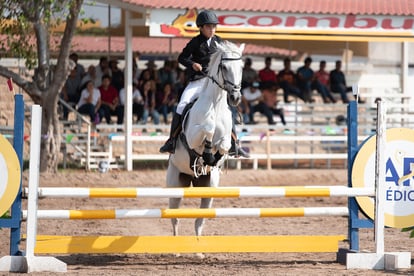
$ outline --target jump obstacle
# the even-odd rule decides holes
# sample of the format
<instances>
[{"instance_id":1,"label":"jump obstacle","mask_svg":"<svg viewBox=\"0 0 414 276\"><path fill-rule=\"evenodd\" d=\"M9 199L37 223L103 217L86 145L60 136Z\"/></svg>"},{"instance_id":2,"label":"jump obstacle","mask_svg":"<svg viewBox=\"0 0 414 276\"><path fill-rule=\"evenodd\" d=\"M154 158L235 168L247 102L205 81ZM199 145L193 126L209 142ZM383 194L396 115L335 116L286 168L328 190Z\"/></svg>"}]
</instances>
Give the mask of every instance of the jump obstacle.
<instances>
[{"instance_id":1,"label":"jump obstacle","mask_svg":"<svg viewBox=\"0 0 414 276\"><path fill-rule=\"evenodd\" d=\"M186 198L215 197L213 198L234 198L257 197L342 197L371 196L375 196L375 188L352 188L344 186L288 186L284 187L278 186L276 187L268 186L266 187L227 187L207 188L203 187L185 188L75 188L38 188L38 194L39 198L45 197L64 198L68 197L89 198L169 198L173 197ZM25 188L23 197L28 194L28 188Z\"/></svg>"},{"instance_id":2,"label":"jump obstacle","mask_svg":"<svg viewBox=\"0 0 414 276\"><path fill-rule=\"evenodd\" d=\"M167 218L180 217L185 218L208 217L212 218L225 217L263 217L341 215L349 215L348 237L351 252L359 252L359 241L358 232L359 228L372 228L372 221L358 218L358 207L354 197L359 196L378 196L378 189L362 188L351 188L350 181L351 164L358 150L356 126L356 102L351 102L348 107L348 187L337 186L269 187L184 188L173 189L165 188L87 188L38 188L38 168L39 148L35 146L40 143L40 132L32 131L31 146L29 188L21 191L12 207L12 218L18 216L18 224L10 223L12 230L10 245L11 256L0 258L0 271L18 271L22 272L43 271L66 271L66 264L52 257L38 257L33 254L118 253L189 253L240 252L338 252L338 242L347 239L343 235L329 236L193 236L85 236L36 236L37 219L103 219L126 218ZM233 208L197 209L160 209L120 210L37 210L37 197L63 197L96 198L111 197L115 198L170 197L306 197L310 196L325 197L343 196L348 197L348 207L270 208ZM383 253L383 243L379 242L376 253L365 256L360 253L346 253L347 268L389 269L410 268L411 253L407 252ZM23 253L17 248L20 241L20 225L23 219L27 219L27 235L25 256L17 256ZM21 210L21 198L28 196L28 211ZM376 219L376 236L383 239L383 235L377 228L384 229ZM19 135L14 134L15 139L19 139ZM36 117L38 121L42 117Z\"/></svg>"}]
</instances>

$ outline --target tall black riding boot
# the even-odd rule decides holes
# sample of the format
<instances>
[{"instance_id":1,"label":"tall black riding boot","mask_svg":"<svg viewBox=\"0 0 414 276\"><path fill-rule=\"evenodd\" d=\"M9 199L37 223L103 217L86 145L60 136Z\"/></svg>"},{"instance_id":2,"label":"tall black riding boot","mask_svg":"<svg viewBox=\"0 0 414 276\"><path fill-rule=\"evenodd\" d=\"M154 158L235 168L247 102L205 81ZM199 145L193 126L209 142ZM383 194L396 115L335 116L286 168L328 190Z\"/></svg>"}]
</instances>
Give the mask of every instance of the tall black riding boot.
<instances>
[{"instance_id":1,"label":"tall black riding boot","mask_svg":"<svg viewBox=\"0 0 414 276\"><path fill-rule=\"evenodd\" d=\"M181 127L181 115L176 113L174 113L174 114L171 125L170 134L169 138L163 146L159 149L160 153L168 153L166 152L173 154L175 151L176 142L176 138L178 134Z\"/></svg>"},{"instance_id":2,"label":"tall black riding boot","mask_svg":"<svg viewBox=\"0 0 414 276\"><path fill-rule=\"evenodd\" d=\"M250 158L250 156L243 148L239 146L239 141L237 138L234 122L233 123L231 139L231 147L229 151L229 155L232 156L239 157Z\"/></svg>"}]
</instances>

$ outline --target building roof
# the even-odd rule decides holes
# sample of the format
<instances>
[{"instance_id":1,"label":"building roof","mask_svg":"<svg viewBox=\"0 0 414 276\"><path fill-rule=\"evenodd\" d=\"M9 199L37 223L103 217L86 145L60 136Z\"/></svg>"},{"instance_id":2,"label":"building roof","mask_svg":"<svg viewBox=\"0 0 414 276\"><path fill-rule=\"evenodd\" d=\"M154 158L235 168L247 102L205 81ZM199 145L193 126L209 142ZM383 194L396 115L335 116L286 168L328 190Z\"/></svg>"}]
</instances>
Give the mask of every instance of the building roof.
<instances>
[{"instance_id":1,"label":"building roof","mask_svg":"<svg viewBox=\"0 0 414 276\"><path fill-rule=\"evenodd\" d=\"M153 9L166 8L171 8L182 9L189 8L219 10L250 11L263 12L294 13L309 13L330 14L381 15L386 15L405 16L414 15L414 0L253 0L235 0L231 1L219 0L212 0L208 1L202 0L111 0L112 3L122 3L135 5Z\"/></svg>"},{"instance_id":2,"label":"building roof","mask_svg":"<svg viewBox=\"0 0 414 276\"><path fill-rule=\"evenodd\" d=\"M82 55L104 55L108 53L108 41L111 40L110 49L111 54L123 54L125 49L125 37L116 37L88 36L74 36L72 42L72 51ZM175 38L171 39L167 38L141 37L134 37L132 43L133 47L133 51L138 51L142 54L147 55L178 55L182 50L188 41L188 38ZM275 57L296 56L299 52L265 46L250 44L246 44L244 52L245 55L257 55L262 56L269 55Z\"/></svg>"}]
</instances>

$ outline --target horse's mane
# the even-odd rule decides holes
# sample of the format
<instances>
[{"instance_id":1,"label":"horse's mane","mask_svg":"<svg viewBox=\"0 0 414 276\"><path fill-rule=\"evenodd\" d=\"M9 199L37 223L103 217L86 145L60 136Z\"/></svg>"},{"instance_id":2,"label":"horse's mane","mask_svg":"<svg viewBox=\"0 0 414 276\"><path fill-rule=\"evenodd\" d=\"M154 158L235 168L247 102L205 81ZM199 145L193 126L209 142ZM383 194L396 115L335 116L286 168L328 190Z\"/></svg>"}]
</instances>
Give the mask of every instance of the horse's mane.
<instances>
[{"instance_id":1,"label":"horse's mane","mask_svg":"<svg viewBox=\"0 0 414 276\"><path fill-rule=\"evenodd\" d=\"M221 54L224 52L232 52L241 55L239 47L235 44L226 40L222 42L217 42L217 51L211 55L210 60L209 67L208 65L209 72L213 72L212 71L211 69L216 68L219 66Z\"/></svg>"}]
</instances>

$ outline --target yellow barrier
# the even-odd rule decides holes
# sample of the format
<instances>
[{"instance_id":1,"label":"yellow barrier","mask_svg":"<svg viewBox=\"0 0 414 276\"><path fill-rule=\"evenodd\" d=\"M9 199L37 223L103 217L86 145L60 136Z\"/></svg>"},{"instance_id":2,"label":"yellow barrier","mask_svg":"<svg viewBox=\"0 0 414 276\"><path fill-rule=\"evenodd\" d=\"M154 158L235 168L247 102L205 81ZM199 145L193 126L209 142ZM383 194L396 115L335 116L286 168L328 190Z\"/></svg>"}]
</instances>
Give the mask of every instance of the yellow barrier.
<instances>
[{"instance_id":1,"label":"yellow barrier","mask_svg":"<svg viewBox=\"0 0 414 276\"><path fill-rule=\"evenodd\" d=\"M196 253L247 252L251 253L256 252L338 252L338 243L346 238L343 234L334 236L202 236L198 237L194 236L37 236L37 241L35 249L35 254L73 254L132 253Z\"/></svg>"}]
</instances>

